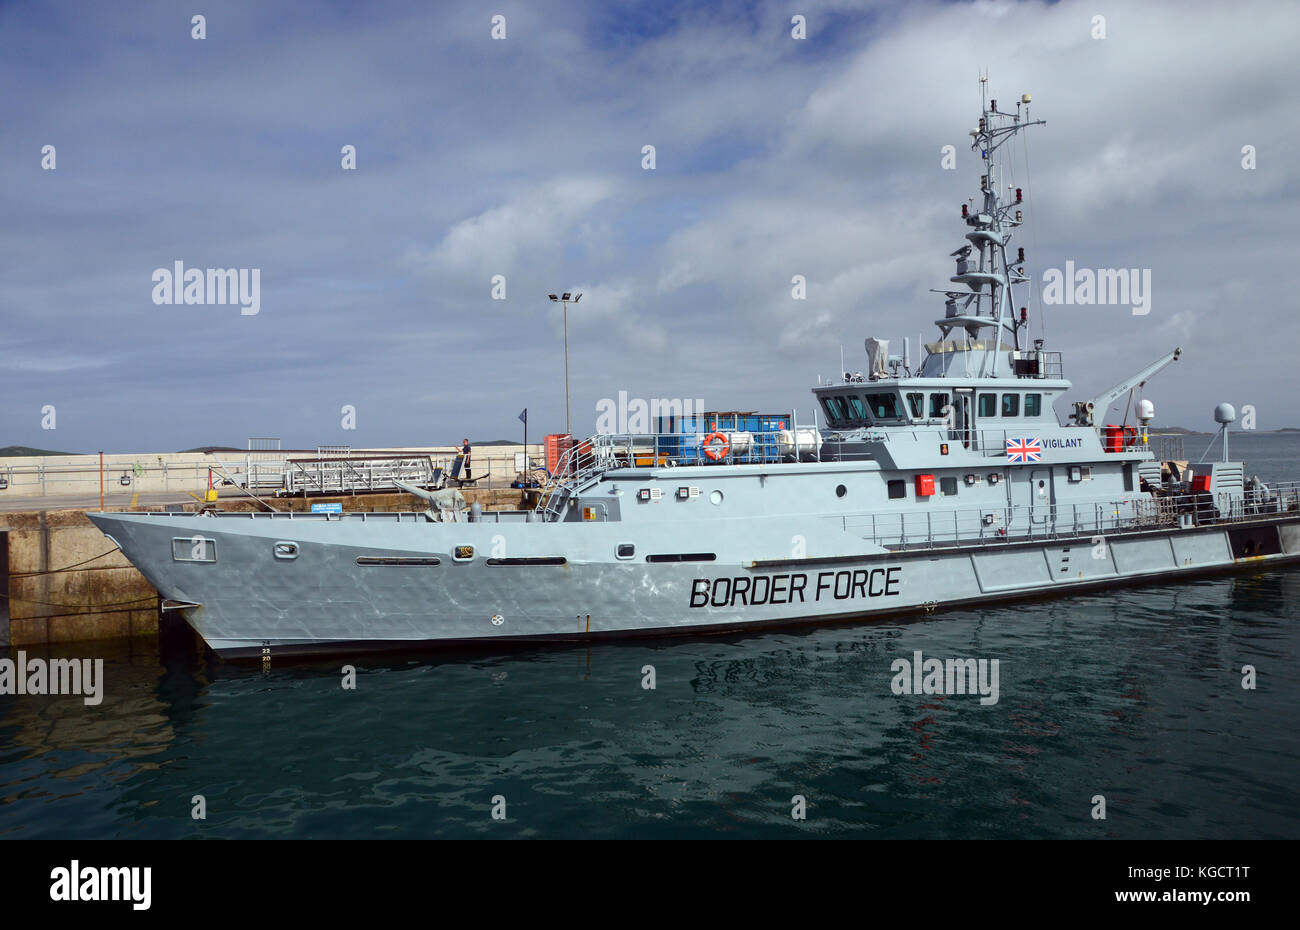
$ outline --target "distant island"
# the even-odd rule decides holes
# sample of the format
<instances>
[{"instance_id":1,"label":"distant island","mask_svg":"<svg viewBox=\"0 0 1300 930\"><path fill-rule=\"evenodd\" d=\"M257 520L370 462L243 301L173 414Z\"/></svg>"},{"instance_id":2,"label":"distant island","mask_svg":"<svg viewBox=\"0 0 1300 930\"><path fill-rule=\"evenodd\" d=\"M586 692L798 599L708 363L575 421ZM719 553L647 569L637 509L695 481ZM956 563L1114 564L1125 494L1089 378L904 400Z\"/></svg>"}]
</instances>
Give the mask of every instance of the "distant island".
<instances>
[{"instance_id":1,"label":"distant island","mask_svg":"<svg viewBox=\"0 0 1300 930\"><path fill-rule=\"evenodd\" d=\"M45 456L52 456L73 455L78 453L72 453L40 449L29 447L12 445L10 446L0 447L0 457Z\"/></svg>"},{"instance_id":2,"label":"distant island","mask_svg":"<svg viewBox=\"0 0 1300 930\"><path fill-rule=\"evenodd\" d=\"M1152 435L1216 435L1218 431L1210 432L1202 430L1191 430L1181 427L1171 426L1167 427L1150 427L1148 432ZM1300 428L1287 427L1270 430L1246 430L1238 428L1229 430L1233 435L1254 434L1282 434L1300 433Z\"/></svg>"}]
</instances>

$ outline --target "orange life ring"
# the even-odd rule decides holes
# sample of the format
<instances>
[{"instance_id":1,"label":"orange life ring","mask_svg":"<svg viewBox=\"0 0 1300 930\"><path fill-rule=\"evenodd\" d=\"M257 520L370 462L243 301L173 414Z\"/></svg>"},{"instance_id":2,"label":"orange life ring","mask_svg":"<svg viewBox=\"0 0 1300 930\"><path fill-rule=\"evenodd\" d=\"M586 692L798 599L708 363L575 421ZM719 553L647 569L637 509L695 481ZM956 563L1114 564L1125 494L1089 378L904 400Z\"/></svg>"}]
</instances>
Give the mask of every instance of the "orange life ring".
<instances>
[{"instance_id":1,"label":"orange life ring","mask_svg":"<svg viewBox=\"0 0 1300 930\"><path fill-rule=\"evenodd\" d=\"M703 445L704 453L710 460L718 461L726 457L730 450L730 445L728 437L721 432L715 431L704 438ZM715 440L720 441L720 447L715 447L713 444Z\"/></svg>"}]
</instances>

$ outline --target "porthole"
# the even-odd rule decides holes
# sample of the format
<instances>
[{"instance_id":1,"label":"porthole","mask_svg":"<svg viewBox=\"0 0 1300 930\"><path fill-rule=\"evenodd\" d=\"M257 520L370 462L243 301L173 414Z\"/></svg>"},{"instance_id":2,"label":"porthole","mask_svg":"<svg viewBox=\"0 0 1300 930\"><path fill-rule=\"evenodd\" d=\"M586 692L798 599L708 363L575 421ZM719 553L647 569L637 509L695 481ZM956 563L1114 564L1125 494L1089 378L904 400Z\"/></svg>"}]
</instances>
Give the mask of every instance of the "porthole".
<instances>
[{"instance_id":1,"label":"porthole","mask_svg":"<svg viewBox=\"0 0 1300 930\"><path fill-rule=\"evenodd\" d=\"M847 491L845 485L841 484L836 487L835 491L837 498L842 498L846 495Z\"/></svg>"},{"instance_id":2,"label":"porthole","mask_svg":"<svg viewBox=\"0 0 1300 930\"><path fill-rule=\"evenodd\" d=\"M724 498L723 492L716 489L710 492L709 499L712 504L717 505L721 504Z\"/></svg>"},{"instance_id":3,"label":"porthole","mask_svg":"<svg viewBox=\"0 0 1300 930\"><path fill-rule=\"evenodd\" d=\"M616 551L616 557L620 559L629 559L634 557L635 553L635 545L630 543L617 544Z\"/></svg>"}]
</instances>

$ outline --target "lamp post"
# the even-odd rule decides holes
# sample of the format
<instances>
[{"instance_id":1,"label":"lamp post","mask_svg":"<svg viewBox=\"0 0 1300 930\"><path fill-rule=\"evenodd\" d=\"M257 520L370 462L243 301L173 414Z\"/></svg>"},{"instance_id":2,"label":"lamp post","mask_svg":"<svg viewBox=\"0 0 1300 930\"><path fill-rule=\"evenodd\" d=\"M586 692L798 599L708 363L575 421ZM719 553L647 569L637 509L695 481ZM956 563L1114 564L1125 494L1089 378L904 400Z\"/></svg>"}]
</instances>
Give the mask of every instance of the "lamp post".
<instances>
[{"instance_id":1,"label":"lamp post","mask_svg":"<svg viewBox=\"0 0 1300 930\"><path fill-rule=\"evenodd\" d=\"M565 292L560 295L554 294L549 294L549 299L553 302L559 302L563 304L565 371L566 417L566 434L571 436L570 407L569 367L567 328L567 306L569 302L577 303L583 295L579 292L575 293Z\"/></svg>"}]
</instances>

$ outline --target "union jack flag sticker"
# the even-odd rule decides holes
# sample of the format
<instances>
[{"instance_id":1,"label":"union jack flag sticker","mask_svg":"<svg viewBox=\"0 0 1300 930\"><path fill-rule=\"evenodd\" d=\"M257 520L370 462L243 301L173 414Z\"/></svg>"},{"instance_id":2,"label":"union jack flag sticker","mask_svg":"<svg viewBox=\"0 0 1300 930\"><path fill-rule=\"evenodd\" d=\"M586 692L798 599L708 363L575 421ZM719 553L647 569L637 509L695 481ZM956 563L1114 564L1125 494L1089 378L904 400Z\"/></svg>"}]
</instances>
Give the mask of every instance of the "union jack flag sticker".
<instances>
[{"instance_id":1,"label":"union jack flag sticker","mask_svg":"<svg viewBox=\"0 0 1300 930\"><path fill-rule=\"evenodd\" d=\"M1010 438L1005 439L1008 463L1024 463L1041 461L1041 446L1040 439L1036 437L1023 437L1014 439Z\"/></svg>"}]
</instances>

